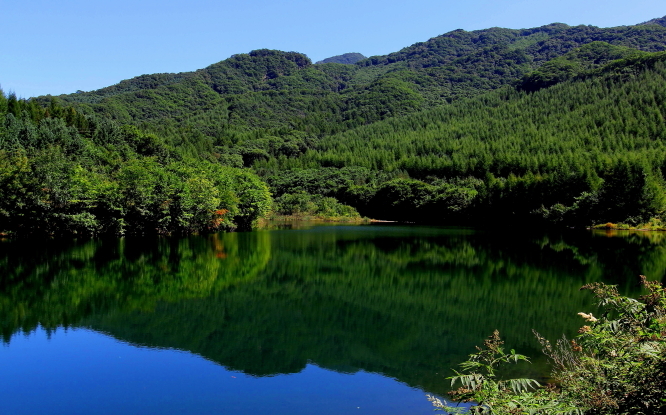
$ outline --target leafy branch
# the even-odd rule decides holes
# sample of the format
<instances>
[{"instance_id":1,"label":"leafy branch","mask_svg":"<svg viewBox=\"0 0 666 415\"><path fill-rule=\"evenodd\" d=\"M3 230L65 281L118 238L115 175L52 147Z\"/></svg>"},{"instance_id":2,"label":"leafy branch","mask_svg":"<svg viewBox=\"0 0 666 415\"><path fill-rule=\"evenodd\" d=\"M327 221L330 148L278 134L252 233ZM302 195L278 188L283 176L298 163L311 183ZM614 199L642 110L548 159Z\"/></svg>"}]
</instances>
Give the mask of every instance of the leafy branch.
<instances>
[{"instance_id":1,"label":"leafy branch","mask_svg":"<svg viewBox=\"0 0 666 415\"><path fill-rule=\"evenodd\" d=\"M459 382L462 386L449 393L454 402L474 402L467 412L481 414L642 414L663 413L666 407L666 291L660 283L640 276L641 284L649 292L638 300L621 296L615 286L598 283L588 284L581 288L593 291L603 312L599 319L590 313L579 313L587 322L579 329L577 338L572 341L563 336L554 345L538 333L534 332L553 368L552 376L556 383L543 386L533 379L514 379L500 380L496 372L501 365L530 359L511 350L508 354L502 347L503 342L496 331L461 365L461 371L450 377L452 387ZM453 414L467 411L450 405L434 397L428 397L436 408Z\"/></svg>"}]
</instances>

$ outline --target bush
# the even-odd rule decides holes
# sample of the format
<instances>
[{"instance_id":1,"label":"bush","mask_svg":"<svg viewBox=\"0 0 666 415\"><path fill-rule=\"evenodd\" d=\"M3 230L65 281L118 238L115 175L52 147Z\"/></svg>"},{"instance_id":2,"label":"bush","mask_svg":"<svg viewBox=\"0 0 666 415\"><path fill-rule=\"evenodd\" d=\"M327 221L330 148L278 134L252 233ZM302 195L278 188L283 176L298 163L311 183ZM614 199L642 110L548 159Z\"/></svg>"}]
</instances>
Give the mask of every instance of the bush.
<instances>
[{"instance_id":1,"label":"bush","mask_svg":"<svg viewBox=\"0 0 666 415\"><path fill-rule=\"evenodd\" d=\"M535 332L545 354L552 363L554 384L543 386L531 379L498 380L496 370L500 365L528 359L513 352L505 353L498 331L494 333L476 353L470 355L470 360L461 364L462 370L452 377L452 386L459 382L462 386L449 394L454 402L474 402L470 409L460 409L429 395L435 408L452 413L466 412L488 414L656 414L666 412L666 292L660 283L641 276L641 283L649 292L639 300L620 296L617 287L600 283L589 284L581 288L593 291L604 311L599 319L591 314L579 313L586 321L575 340L561 339L554 345Z\"/></svg>"},{"instance_id":2,"label":"bush","mask_svg":"<svg viewBox=\"0 0 666 415\"><path fill-rule=\"evenodd\" d=\"M275 199L274 208L274 212L278 215L310 217L314 217L326 219L340 219L344 218L351 219L357 219L361 217L353 207L340 203L337 199L330 197L324 197L320 195L313 195L303 192L297 193L287 193Z\"/></svg>"}]
</instances>

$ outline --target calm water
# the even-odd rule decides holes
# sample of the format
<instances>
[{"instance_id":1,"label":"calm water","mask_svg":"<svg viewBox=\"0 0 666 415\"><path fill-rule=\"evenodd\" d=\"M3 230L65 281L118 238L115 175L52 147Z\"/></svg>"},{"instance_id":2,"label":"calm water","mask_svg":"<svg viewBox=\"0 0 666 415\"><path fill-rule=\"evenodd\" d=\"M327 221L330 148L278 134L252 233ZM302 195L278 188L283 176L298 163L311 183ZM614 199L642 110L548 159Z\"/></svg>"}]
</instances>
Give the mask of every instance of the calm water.
<instances>
[{"instance_id":1,"label":"calm water","mask_svg":"<svg viewBox=\"0 0 666 415\"><path fill-rule=\"evenodd\" d=\"M3 414L253 414L269 412L279 414L432 414L425 393L446 394L452 369L497 328L508 346L536 358L531 366L513 369L522 375L543 378L548 372L530 329L534 328L554 341L564 333L571 337L582 323L576 312L595 311L590 293L577 290L586 282L603 281L619 285L622 292L638 296L637 275L662 280L666 271L666 241L660 233L609 234L574 231L562 233L486 232L460 229L371 225L367 226L323 226L183 238L129 239L76 242L0 241L0 319L3 341L0 351L0 396Z\"/></svg>"}]
</instances>

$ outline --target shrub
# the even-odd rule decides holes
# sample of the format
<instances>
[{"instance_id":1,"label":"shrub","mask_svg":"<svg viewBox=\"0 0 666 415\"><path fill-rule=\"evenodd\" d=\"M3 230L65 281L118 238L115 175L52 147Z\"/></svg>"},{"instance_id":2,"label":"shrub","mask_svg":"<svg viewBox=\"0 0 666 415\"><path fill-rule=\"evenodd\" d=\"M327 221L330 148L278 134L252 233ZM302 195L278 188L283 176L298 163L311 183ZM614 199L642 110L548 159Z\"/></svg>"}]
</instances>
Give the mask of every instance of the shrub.
<instances>
[{"instance_id":1,"label":"shrub","mask_svg":"<svg viewBox=\"0 0 666 415\"><path fill-rule=\"evenodd\" d=\"M585 313L579 313L586 321L575 340L560 339L554 345L535 332L545 354L552 363L554 384L543 386L530 379L498 380L496 372L499 365L528 359L512 351L505 353L497 331L467 361L461 364L461 371L451 378L452 386L459 382L463 386L449 393L454 402L474 402L468 410L457 408L432 396L428 397L437 409L453 413L468 411L472 413L498 414L653 414L666 412L666 291L660 283L641 276L641 283L649 292L639 300L621 296L615 286L599 283L589 284L581 288L593 292L603 310L601 317Z\"/></svg>"}]
</instances>

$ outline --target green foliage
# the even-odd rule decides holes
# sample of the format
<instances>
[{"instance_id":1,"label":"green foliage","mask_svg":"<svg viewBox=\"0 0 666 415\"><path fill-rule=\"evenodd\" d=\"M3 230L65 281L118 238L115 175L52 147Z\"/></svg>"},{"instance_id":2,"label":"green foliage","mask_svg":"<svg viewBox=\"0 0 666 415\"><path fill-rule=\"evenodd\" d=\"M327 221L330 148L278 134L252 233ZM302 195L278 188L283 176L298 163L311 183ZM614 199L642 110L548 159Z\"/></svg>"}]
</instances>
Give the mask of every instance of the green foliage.
<instances>
[{"instance_id":1,"label":"green foliage","mask_svg":"<svg viewBox=\"0 0 666 415\"><path fill-rule=\"evenodd\" d=\"M522 90L534 91L560 83L577 77L581 77L602 66L612 61L622 59L631 56L641 56L647 54L638 50L627 47L611 45L607 42L596 41L580 47L557 58L551 60L545 63L537 70L524 76L522 80L518 83L518 88Z\"/></svg>"},{"instance_id":2,"label":"green foliage","mask_svg":"<svg viewBox=\"0 0 666 415\"><path fill-rule=\"evenodd\" d=\"M35 101L16 100L8 97L14 112L0 113L0 189L2 196L0 206L0 231L19 236L30 234L93 236L103 234L159 234L204 232L252 227L258 217L267 214L271 201L266 185L250 171L220 165L211 157L202 156L201 142L191 148L193 156L181 151L156 134L146 132L134 126L122 125L103 117L90 114L85 115L72 108L63 107L53 98L47 107L39 107Z\"/></svg>"},{"instance_id":3,"label":"green foliage","mask_svg":"<svg viewBox=\"0 0 666 415\"><path fill-rule=\"evenodd\" d=\"M240 230L251 230L256 224L259 219L264 216L270 211L272 203L271 193L265 183L259 179L256 175L249 171L245 170L235 170L233 175L232 184L234 190L238 198L238 206L234 216L234 222Z\"/></svg>"},{"instance_id":4,"label":"green foliage","mask_svg":"<svg viewBox=\"0 0 666 415\"><path fill-rule=\"evenodd\" d=\"M638 414L661 413L666 409L666 291L660 283L641 276L641 282L648 292L641 301L621 296L615 286L598 283L587 284L582 288L591 290L598 299L604 315L598 318L591 314L579 313L589 324L580 328L577 340L568 341L565 336L554 345L535 332L545 354L553 363L553 378L556 384L534 391L529 390L529 386L538 386L536 382L524 379L496 381L495 367L497 363L526 358L522 356L503 352L497 331L485 344L485 348L470 356L470 360L461 364L465 375L457 372L451 382L460 381L463 386L450 394L455 402L476 402L469 412L500 414ZM448 406L435 398L429 397L438 409L448 410Z\"/></svg>"},{"instance_id":5,"label":"green foliage","mask_svg":"<svg viewBox=\"0 0 666 415\"><path fill-rule=\"evenodd\" d=\"M332 197L324 197L320 195L313 195L303 192L297 193L286 193L275 199L274 204L273 213L279 215L297 217L302 217L319 218L328 220L353 219L360 219L360 215L353 207L342 204L336 199Z\"/></svg>"},{"instance_id":6,"label":"green foliage","mask_svg":"<svg viewBox=\"0 0 666 415\"><path fill-rule=\"evenodd\" d=\"M493 334L485 341L483 348L477 347L477 352L470 355L469 360L460 364L462 372L454 371L457 376L450 377L452 386L459 382L462 386L450 393L452 399L457 402L474 402L468 411L470 413L508 414L538 413L543 406L555 406L549 401L551 397L546 394L533 391L541 387L540 383L533 379L518 378L508 379L498 379L496 372L501 365L529 361L526 356L518 354L513 350L507 353L502 346L504 342L499 338L499 333L496 329ZM459 408L453 407L432 396L427 397L437 409L452 413L459 413L464 412Z\"/></svg>"},{"instance_id":7,"label":"green foliage","mask_svg":"<svg viewBox=\"0 0 666 415\"><path fill-rule=\"evenodd\" d=\"M662 413L666 407L666 292L660 283L641 276L641 283L648 292L640 301L620 295L616 287L598 283L589 284L583 287L592 291L605 311L598 319L591 314L579 313L589 324L580 328L578 339L570 342L560 341L555 348L540 337L545 353L553 360L555 380L561 385L561 395L589 414L623 414Z\"/></svg>"}]
</instances>

